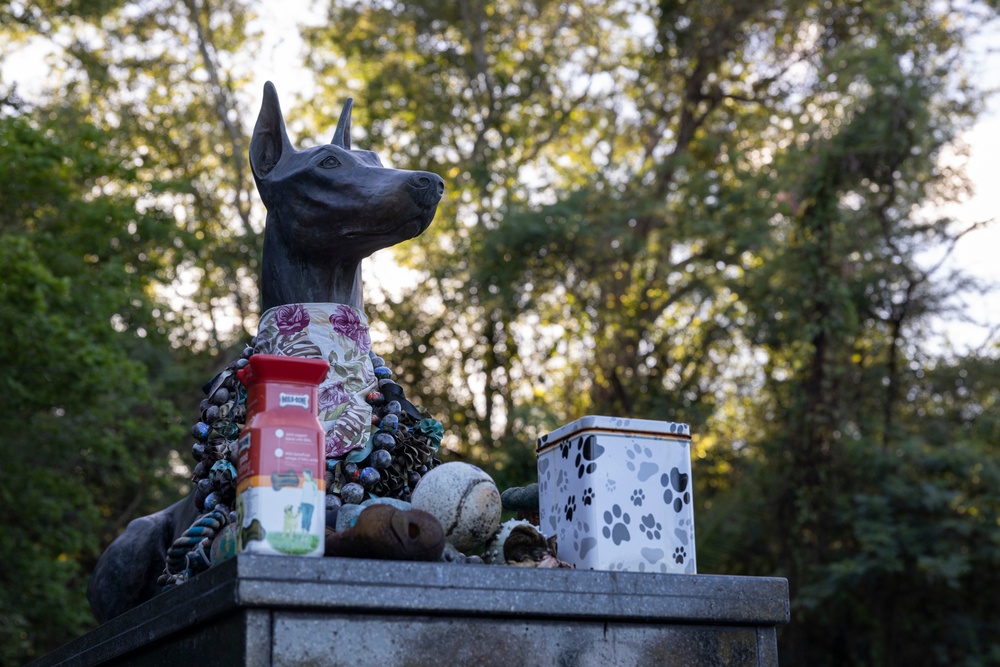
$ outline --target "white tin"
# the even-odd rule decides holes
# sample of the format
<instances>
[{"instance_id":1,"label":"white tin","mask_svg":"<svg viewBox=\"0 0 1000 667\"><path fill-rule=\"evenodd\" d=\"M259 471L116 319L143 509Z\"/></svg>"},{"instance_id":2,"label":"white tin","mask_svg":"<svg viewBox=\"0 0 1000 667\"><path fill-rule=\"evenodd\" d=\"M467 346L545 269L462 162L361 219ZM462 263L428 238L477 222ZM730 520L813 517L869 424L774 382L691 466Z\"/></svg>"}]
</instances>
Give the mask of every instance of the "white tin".
<instances>
[{"instance_id":1,"label":"white tin","mask_svg":"<svg viewBox=\"0 0 1000 667\"><path fill-rule=\"evenodd\" d=\"M693 516L689 425L680 423L588 415L540 437L537 446L541 532L557 536L559 558L585 569L696 574L695 534Z\"/></svg>"}]
</instances>

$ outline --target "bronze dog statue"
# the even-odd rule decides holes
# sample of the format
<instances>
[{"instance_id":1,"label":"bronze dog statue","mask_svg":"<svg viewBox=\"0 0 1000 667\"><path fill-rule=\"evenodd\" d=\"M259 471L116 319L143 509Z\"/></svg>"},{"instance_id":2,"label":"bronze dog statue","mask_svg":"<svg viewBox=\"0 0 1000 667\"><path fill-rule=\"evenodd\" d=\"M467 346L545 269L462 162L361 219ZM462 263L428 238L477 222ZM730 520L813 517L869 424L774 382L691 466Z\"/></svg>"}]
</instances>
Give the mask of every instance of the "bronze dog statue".
<instances>
[{"instance_id":1,"label":"bronze dog statue","mask_svg":"<svg viewBox=\"0 0 1000 667\"><path fill-rule=\"evenodd\" d=\"M431 222L445 187L441 177L428 172L385 169L374 152L351 149L350 132L352 100L346 102L331 143L300 150L294 149L288 139L275 88L269 81L265 86L262 106L254 129L250 150L250 164L267 213L260 285L264 312L286 304L313 303L345 304L362 311L361 261L375 252L421 234ZM163 570L171 545L204 513L194 494L157 513L134 520L102 555L88 585L88 597L96 618L102 623L153 597L160 589L156 581Z\"/></svg>"}]
</instances>

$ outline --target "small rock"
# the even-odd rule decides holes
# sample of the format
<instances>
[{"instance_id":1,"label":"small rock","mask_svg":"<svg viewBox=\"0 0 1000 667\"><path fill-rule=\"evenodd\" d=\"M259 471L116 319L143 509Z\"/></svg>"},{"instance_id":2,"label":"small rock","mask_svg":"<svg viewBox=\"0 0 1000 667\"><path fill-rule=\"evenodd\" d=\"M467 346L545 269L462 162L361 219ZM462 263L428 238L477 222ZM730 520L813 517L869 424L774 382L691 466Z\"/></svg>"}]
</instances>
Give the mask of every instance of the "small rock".
<instances>
[{"instance_id":1,"label":"small rock","mask_svg":"<svg viewBox=\"0 0 1000 667\"><path fill-rule=\"evenodd\" d=\"M396 448L397 442L395 438L389 433L383 432L378 432L373 438L373 445L376 450L387 450L390 452Z\"/></svg>"},{"instance_id":2,"label":"small rock","mask_svg":"<svg viewBox=\"0 0 1000 667\"><path fill-rule=\"evenodd\" d=\"M203 421L207 423L213 423L218 420L219 416L219 407L215 405L211 405L202 412Z\"/></svg>"},{"instance_id":3,"label":"small rock","mask_svg":"<svg viewBox=\"0 0 1000 667\"><path fill-rule=\"evenodd\" d=\"M460 552L448 541L446 544L440 560L444 562L455 563L465 563L465 555Z\"/></svg>"},{"instance_id":4,"label":"small rock","mask_svg":"<svg viewBox=\"0 0 1000 667\"><path fill-rule=\"evenodd\" d=\"M378 470L383 470L389 468L391 465L393 460L392 455L389 451L383 449L381 450L377 450L372 453L372 466Z\"/></svg>"},{"instance_id":5,"label":"small rock","mask_svg":"<svg viewBox=\"0 0 1000 667\"><path fill-rule=\"evenodd\" d=\"M399 424L399 419L398 415L390 413L380 420L379 426L381 430L389 434L393 434L397 431Z\"/></svg>"},{"instance_id":6,"label":"small rock","mask_svg":"<svg viewBox=\"0 0 1000 667\"><path fill-rule=\"evenodd\" d=\"M220 500L219 495L215 492L211 492L205 497L204 502L204 507L206 511L210 511L214 509Z\"/></svg>"},{"instance_id":7,"label":"small rock","mask_svg":"<svg viewBox=\"0 0 1000 667\"><path fill-rule=\"evenodd\" d=\"M456 549L450 542L445 542L444 550L439 560L443 562L463 564L480 564L484 561L478 556L467 556Z\"/></svg>"},{"instance_id":8,"label":"small rock","mask_svg":"<svg viewBox=\"0 0 1000 667\"><path fill-rule=\"evenodd\" d=\"M209 425L203 422L197 422L192 428L191 432L192 436L201 441L207 440L210 430Z\"/></svg>"}]
</instances>

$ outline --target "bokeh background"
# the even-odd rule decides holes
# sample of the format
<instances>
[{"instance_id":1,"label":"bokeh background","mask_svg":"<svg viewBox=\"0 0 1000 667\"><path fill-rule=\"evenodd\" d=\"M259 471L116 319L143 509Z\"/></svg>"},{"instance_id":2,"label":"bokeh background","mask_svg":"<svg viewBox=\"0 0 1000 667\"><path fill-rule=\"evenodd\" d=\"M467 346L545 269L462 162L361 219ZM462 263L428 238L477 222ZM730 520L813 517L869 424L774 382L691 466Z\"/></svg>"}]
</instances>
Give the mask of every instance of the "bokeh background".
<instances>
[{"instance_id":1,"label":"bokeh background","mask_svg":"<svg viewBox=\"0 0 1000 667\"><path fill-rule=\"evenodd\" d=\"M442 459L474 461L505 487L534 480L534 438L585 413L683 421L692 425L698 562L702 573L788 577L793 621L778 635L784 665L1000 665L1000 301L996 284L1000 240L991 220L1000 201L998 105L991 94L1000 81L996 0L743 0L727 3L668 0L517 1L1 0L0 5L0 631L0 664L21 664L94 627L83 593L99 553L132 519L172 503L189 489L190 437L202 385L243 349L259 317L256 283L264 217L246 157L264 79L277 85L294 143L328 142L343 101L354 97L354 145L377 151L388 165L438 172L448 185L435 222L420 238L375 256L366 269L366 300L376 350L394 368L409 397L446 425Z\"/></svg>"}]
</instances>

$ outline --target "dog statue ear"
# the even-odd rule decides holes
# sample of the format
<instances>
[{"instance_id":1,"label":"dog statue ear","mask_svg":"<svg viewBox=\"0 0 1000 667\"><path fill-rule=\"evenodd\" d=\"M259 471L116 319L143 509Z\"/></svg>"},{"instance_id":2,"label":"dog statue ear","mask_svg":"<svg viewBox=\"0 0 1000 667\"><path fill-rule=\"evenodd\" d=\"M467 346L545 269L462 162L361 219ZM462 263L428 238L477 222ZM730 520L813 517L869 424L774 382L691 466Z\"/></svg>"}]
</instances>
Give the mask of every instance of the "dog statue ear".
<instances>
[{"instance_id":1,"label":"dog statue ear","mask_svg":"<svg viewBox=\"0 0 1000 667\"><path fill-rule=\"evenodd\" d=\"M351 115L353 103L353 98L348 98L344 106L333 137L331 144L341 147L347 150L351 150L350 130L351 124Z\"/></svg>"},{"instance_id":2,"label":"dog statue ear","mask_svg":"<svg viewBox=\"0 0 1000 667\"><path fill-rule=\"evenodd\" d=\"M269 80L265 85L262 104L254 129L250 146L250 160L251 168L255 176L259 178L266 177L278 163L285 152L292 153L293 149L288 138L280 108L276 89Z\"/></svg>"}]
</instances>

